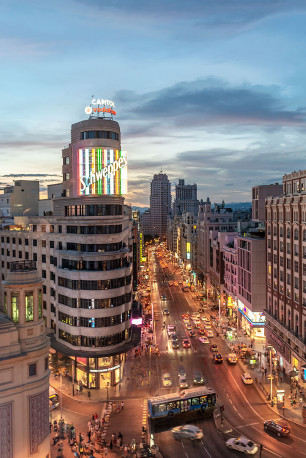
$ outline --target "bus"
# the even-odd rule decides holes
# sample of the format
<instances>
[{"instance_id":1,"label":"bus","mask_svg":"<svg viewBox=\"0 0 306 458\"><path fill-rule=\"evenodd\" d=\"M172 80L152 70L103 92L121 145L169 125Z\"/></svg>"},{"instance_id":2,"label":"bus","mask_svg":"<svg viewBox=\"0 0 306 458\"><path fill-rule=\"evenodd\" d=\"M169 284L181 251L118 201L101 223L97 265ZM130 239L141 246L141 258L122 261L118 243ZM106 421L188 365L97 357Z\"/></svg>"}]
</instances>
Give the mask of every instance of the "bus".
<instances>
[{"instance_id":1,"label":"bus","mask_svg":"<svg viewBox=\"0 0 306 458\"><path fill-rule=\"evenodd\" d=\"M148 417L153 420L164 417L172 417L172 416L191 411L200 411L203 413L212 413L216 405L216 394L214 389L204 386L187 389L179 393L168 394L160 396L156 396L148 399Z\"/></svg>"}]
</instances>

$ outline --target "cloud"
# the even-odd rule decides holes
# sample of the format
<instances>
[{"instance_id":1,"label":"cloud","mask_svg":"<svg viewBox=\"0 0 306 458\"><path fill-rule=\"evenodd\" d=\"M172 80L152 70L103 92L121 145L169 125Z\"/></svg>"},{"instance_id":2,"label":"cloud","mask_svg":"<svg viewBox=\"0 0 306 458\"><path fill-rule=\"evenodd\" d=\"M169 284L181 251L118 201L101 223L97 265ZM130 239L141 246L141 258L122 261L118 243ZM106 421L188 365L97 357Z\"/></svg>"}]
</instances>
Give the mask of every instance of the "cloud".
<instances>
[{"instance_id":1,"label":"cloud","mask_svg":"<svg viewBox=\"0 0 306 458\"><path fill-rule=\"evenodd\" d=\"M115 96L118 103L124 109L126 102L130 107L125 111L129 113L129 119L134 121L141 121L137 132L138 136L149 134L157 128L156 124L159 120L159 134L163 135L166 127L169 132L169 126L185 128L200 128L221 125L239 125L241 130L242 125L259 126L266 128L279 128L283 126L292 125L297 127L306 125L306 109L301 107L289 108L293 101L286 99L277 86L262 86L246 84L229 85L226 81L214 78L209 78L188 82L182 82L151 93L141 94L136 94L132 97L130 91L127 98L125 93L118 92ZM132 136L135 131L135 127L131 131Z\"/></svg>"},{"instance_id":2,"label":"cloud","mask_svg":"<svg viewBox=\"0 0 306 458\"><path fill-rule=\"evenodd\" d=\"M27 178L42 177L48 178L51 177L61 178L62 175L58 174L50 174L34 173L26 174L21 173L17 174L12 174L2 175L2 178L19 178L23 177ZM52 181L54 181L53 179Z\"/></svg>"}]
</instances>

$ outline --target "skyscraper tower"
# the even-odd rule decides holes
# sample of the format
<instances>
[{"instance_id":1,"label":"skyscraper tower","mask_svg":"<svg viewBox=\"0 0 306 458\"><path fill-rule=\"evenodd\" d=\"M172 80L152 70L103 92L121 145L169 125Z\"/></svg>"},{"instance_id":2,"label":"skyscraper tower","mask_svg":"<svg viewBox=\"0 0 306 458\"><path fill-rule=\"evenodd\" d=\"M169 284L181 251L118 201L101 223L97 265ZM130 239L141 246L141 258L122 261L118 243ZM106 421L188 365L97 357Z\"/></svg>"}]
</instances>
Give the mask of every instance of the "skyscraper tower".
<instances>
[{"instance_id":1,"label":"skyscraper tower","mask_svg":"<svg viewBox=\"0 0 306 458\"><path fill-rule=\"evenodd\" d=\"M175 186L176 195L173 206L173 215L176 216L182 215L183 212L187 212L192 213L197 218L199 206L199 202L197 198L197 184L190 185L186 185L184 179L179 179L179 183Z\"/></svg>"},{"instance_id":2,"label":"skyscraper tower","mask_svg":"<svg viewBox=\"0 0 306 458\"><path fill-rule=\"evenodd\" d=\"M151 231L152 235L166 236L167 230L167 220L168 216L171 211L171 183L169 182L167 174L159 173L160 174L155 174L151 183L150 205L151 221Z\"/></svg>"}]
</instances>

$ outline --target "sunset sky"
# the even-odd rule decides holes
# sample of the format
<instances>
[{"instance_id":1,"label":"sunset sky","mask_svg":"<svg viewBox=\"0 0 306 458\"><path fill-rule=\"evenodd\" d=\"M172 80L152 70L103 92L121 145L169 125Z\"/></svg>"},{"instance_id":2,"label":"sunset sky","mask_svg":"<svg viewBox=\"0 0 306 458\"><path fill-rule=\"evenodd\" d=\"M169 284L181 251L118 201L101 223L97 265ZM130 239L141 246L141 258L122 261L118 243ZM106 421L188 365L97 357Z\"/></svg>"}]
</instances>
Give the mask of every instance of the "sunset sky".
<instances>
[{"instance_id":1,"label":"sunset sky","mask_svg":"<svg viewBox=\"0 0 306 458\"><path fill-rule=\"evenodd\" d=\"M2 3L0 37L1 69L1 124L0 129L1 187L17 178L40 179L43 191L48 184L61 181L61 150L69 144L71 124L87 118L84 111L93 96L113 100L122 132L122 149L129 151L129 185L128 204L148 206L150 179L163 168L173 185L182 177L189 184L198 183L198 198L210 196L212 202L251 201L251 186L279 182L283 174L306 168L306 0L187 0L85 0L21 1L11 0Z\"/></svg>"}]
</instances>

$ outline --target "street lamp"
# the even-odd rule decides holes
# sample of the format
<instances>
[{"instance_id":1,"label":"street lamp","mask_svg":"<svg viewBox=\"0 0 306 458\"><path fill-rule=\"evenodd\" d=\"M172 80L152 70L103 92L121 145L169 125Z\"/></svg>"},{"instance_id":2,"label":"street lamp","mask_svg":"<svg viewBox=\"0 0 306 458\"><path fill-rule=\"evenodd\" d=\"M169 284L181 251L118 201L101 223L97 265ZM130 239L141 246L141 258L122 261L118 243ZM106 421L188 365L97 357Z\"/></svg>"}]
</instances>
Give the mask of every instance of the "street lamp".
<instances>
[{"instance_id":1,"label":"street lamp","mask_svg":"<svg viewBox=\"0 0 306 458\"><path fill-rule=\"evenodd\" d=\"M270 354L270 392L271 404L272 408L274 406L273 397L273 383L272 366L272 347L270 344L268 347Z\"/></svg>"}]
</instances>

